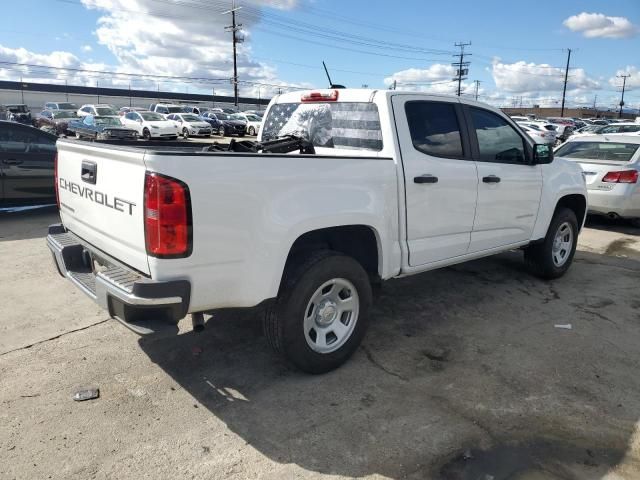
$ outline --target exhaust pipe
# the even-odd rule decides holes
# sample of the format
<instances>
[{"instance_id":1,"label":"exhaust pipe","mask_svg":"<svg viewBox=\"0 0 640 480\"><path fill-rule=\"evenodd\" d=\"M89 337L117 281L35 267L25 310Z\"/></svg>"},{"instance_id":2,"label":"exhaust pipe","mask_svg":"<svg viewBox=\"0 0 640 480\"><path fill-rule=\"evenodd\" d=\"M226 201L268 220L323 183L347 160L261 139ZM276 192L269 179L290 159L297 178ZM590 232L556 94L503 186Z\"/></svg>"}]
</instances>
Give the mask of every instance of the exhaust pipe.
<instances>
[{"instance_id":1,"label":"exhaust pipe","mask_svg":"<svg viewBox=\"0 0 640 480\"><path fill-rule=\"evenodd\" d=\"M204 331L205 327L204 314L202 313L193 313L192 315L191 313L193 330L196 332L200 332Z\"/></svg>"}]
</instances>

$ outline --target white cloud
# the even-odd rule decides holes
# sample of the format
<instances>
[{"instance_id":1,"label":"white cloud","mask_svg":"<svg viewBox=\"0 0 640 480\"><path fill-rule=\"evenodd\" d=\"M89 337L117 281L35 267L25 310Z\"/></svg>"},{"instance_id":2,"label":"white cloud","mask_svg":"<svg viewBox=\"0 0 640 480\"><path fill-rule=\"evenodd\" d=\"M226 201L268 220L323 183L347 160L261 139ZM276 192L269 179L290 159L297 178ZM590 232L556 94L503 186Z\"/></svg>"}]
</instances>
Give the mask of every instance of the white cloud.
<instances>
[{"instance_id":1,"label":"white cloud","mask_svg":"<svg viewBox=\"0 0 640 480\"><path fill-rule=\"evenodd\" d=\"M528 63L524 61L519 61L511 64L505 63L496 58L493 62L491 71L497 88L501 91L507 93L519 93L562 92L564 80L564 69L544 64ZM599 88L599 82L587 76L586 72L581 67L569 70L568 90L577 92Z\"/></svg>"},{"instance_id":2,"label":"white cloud","mask_svg":"<svg viewBox=\"0 0 640 480\"><path fill-rule=\"evenodd\" d=\"M586 38L627 38L637 35L640 31L638 27L634 25L625 17L621 17L607 16L601 13L591 13L583 12L579 14L569 17L563 23L566 27L575 32L581 32Z\"/></svg>"},{"instance_id":3,"label":"white cloud","mask_svg":"<svg viewBox=\"0 0 640 480\"><path fill-rule=\"evenodd\" d=\"M101 85L127 87L130 81L134 89L160 89L171 91L210 92L214 87L216 94L232 94L232 60L231 35L223 29L230 21L230 16L221 13L228 8L227 2L213 1L206 3L193 3L194 8L181 8L178 15L173 3L150 0L81 0L85 7L100 12L95 33L98 43L105 46L114 55L114 61L107 64L84 62L70 52L56 51L48 53L0 47L0 61L15 63L43 65L53 67L115 72L115 75L36 68L24 66L0 66L0 77L36 81L85 85L95 85L98 80ZM299 0L245 0L237 17L246 32L247 42L239 45L238 64L241 95L254 96L260 91L261 97L270 97L278 86L285 88L292 86L311 87L307 84L295 85L280 80L274 67L268 64L252 60L249 31L259 21L263 8L291 9L298 5ZM199 80L162 79L154 77L189 77ZM83 45L80 50L87 53L92 51L91 45ZM146 75L134 78L123 73ZM219 79L216 83L207 79Z\"/></svg>"},{"instance_id":4,"label":"white cloud","mask_svg":"<svg viewBox=\"0 0 640 480\"><path fill-rule=\"evenodd\" d=\"M384 78L384 84L389 87L396 81L398 90L403 90L447 94L453 94L455 90L454 82L451 80L455 75L455 68L449 65L441 64L434 64L425 69L411 68L397 72L388 77Z\"/></svg>"},{"instance_id":5,"label":"white cloud","mask_svg":"<svg viewBox=\"0 0 640 480\"><path fill-rule=\"evenodd\" d=\"M217 1L190 4L176 13L175 5L169 2L159 2L152 0L81 0L85 7L103 12L95 32L99 44L103 45L116 57L120 71L170 76L182 76L195 78L220 79L216 82L193 82L190 89L216 89L216 93L231 93L232 61L231 34L223 28L231 23L230 15L222 13L229 8L228 2ZM256 94L258 89L249 82L287 86L285 82L280 81L275 70L272 66L251 59L250 36L246 35L247 42L239 45L238 54L238 74L241 81L241 94ZM238 22L248 34L260 18L262 8L292 9L298 5L299 0L245 0L243 7L238 13ZM268 87L260 87L263 96L269 96Z\"/></svg>"},{"instance_id":6,"label":"white cloud","mask_svg":"<svg viewBox=\"0 0 640 480\"><path fill-rule=\"evenodd\" d=\"M624 75L631 75L626 79L625 90L628 91L640 89L640 68L633 66L628 66L623 70L618 70L613 77L609 78L608 83L612 86L616 88L621 88L623 79L617 76Z\"/></svg>"}]
</instances>

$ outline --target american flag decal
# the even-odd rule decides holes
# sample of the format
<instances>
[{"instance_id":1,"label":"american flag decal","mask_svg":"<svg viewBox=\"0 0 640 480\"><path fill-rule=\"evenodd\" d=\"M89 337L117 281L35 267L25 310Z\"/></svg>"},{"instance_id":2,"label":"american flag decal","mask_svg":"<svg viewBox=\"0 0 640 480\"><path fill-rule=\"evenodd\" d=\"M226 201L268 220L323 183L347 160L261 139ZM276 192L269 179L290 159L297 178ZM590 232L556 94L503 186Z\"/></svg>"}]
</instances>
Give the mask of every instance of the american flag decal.
<instances>
[{"instance_id":1,"label":"american flag decal","mask_svg":"<svg viewBox=\"0 0 640 480\"><path fill-rule=\"evenodd\" d=\"M364 149L378 151L382 149L382 138L380 121L377 106L372 103L341 102L337 103L290 103L276 104L272 106L263 124L263 139L267 140L294 133L310 138L315 146L324 147Z\"/></svg>"}]
</instances>

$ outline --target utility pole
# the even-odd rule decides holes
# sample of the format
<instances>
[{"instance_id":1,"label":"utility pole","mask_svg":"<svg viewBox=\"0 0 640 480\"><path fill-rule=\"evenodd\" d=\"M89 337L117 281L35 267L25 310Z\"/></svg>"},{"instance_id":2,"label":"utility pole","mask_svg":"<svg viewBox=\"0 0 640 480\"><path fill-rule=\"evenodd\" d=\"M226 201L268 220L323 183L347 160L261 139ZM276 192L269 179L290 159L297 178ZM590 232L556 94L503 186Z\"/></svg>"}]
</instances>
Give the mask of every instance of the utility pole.
<instances>
[{"instance_id":1,"label":"utility pole","mask_svg":"<svg viewBox=\"0 0 640 480\"><path fill-rule=\"evenodd\" d=\"M23 77L21 76L20 75L21 93L21 101L23 105L24 103L24 90Z\"/></svg>"},{"instance_id":2,"label":"utility pole","mask_svg":"<svg viewBox=\"0 0 640 480\"><path fill-rule=\"evenodd\" d=\"M97 103L98 104L100 103L99 88L99 83L97 79L96 81L96 87Z\"/></svg>"},{"instance_id":3,"label":"utility pole","mask_svg":"<svg viewBox=\"0 0 640 480\"><path fill-rule=\"evenodd\" d=\"M479 90L479 86L481 82L482 81L476 80L474 81L475 85L475 98L476 102L478 100Z\"/></svg>"},{"instance_id":4,"label":"utility pole","mask_svg":"<svg viewBox=\"0 0 640 480\"><path fill-rule=\"evenodd\" d=\"M618 119L622 117L623 108L624 104L624 96L626 84L626 79L630 77L631 75L629 74L625 74L627 75L617 75L618 78L623 78L623 84L622 89L621 100L619 104L620 108L619 110Z\"/></svg>"},{"instance_id":5,"label":"utility pole","mask_svg":"<svg viewBox=\"0 0 640 480\"><path fill-rule=\"evenodd\" d=\"M597 118L597 95L598 94L594 95L593 109L595 113L595 117Z\"/></svg>"},{"instance_id":6,"label":"utility pole","mask_svg":"<svg viewBox=\"0 0 640 480\"><path fill-rule=\"evenodd\" d=\"M129 93L130 107L132 107L132 103L131 88L131 83L129 80Z\"/></svg>"},{"instance_id":7,"label":"utility pole","mask_svg":"<svg viewBox=\"0 0 640 480\"><path fill-rule=\"evenodd\" d=\"M462 80L467 79L466 75L468 74L468 68L471 62L465 62L464 59L465 56L464 50L465 46L470 46L471 42L466 43L455 43L454 45L460 48L460 54L454 54L455 57L459 57L459 61L450 64L457 67L457 71L456 76L453 80L458 82L457 91L457 96L461 96L461 84ZM472 54L467 53L466 55L469 56Z\"/></svg>"},{"instance_id":8,"label":"utility pole","mask_svg":"<svg viewBox=\"0 0 640 480\"><path fill-rule=\"evenodd\" d=\"M69 99L68 88L68 82L66 78L65 80L65 90L66 100L68 103Z\"/></svg>"},{"instance_id":9,"label":"utility pole","mask_svg":"<svg viewBox=\"0 0 640 480\"><path fill-rule=\"evenodd\" d=\"M235 0L233 0L231 10L222 13L227 14L231 13L232 17L232 25L225 27L225 31L232 32L233 62L233 77L232 82L234 86L234 105L238 107L238 84L237 61L237 43L243 41L237 38L237 31L241 29L242 24L236 24L236 11L242 7L235 7Z\"/></svg>"},{"instance_id":10,"label":"utility pole","mask_svg":"<svg viewBox=\"0 0 640 480\"><path fill-rule=\"evenodd\" d=\"M568 54L566 67L564 81L562 100L561 111L561 117L564 117L565 101L566 92L568 77L568 73L570 62L571 53L572 49L568 49Z\"/></svg>"},{"instance_id":11,"label":"utility pole","mask_svg":"<svg viewBox=\"0 0 640 480\"><path fill-rule=\"evenodd\" d=\"M390 90L396 90L397 86L397 80L394 79L393 83L390 87Z\"/></svg>"}]
</instances>

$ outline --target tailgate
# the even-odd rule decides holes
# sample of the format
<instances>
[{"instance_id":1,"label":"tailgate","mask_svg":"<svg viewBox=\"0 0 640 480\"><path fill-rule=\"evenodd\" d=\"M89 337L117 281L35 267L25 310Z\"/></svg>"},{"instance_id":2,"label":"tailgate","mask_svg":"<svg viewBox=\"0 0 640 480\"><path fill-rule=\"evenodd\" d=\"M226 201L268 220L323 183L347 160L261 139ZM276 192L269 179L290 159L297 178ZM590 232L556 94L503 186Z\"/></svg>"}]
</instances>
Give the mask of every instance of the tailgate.
<instances>
[{"instance_id":1,"label":"tailgate","mask_svg":"<svg viewBox=\"0 0 640 480\"><path fill-rule=\"evenodd\" d=\"M109 255L141 272L149 274L145 241L143 210L144 186L145 178L144 149L126 148L75 141L62 140L57 142L58 156L58 178L61 220L67 229Z\"/></svg>"}]
</instances>

